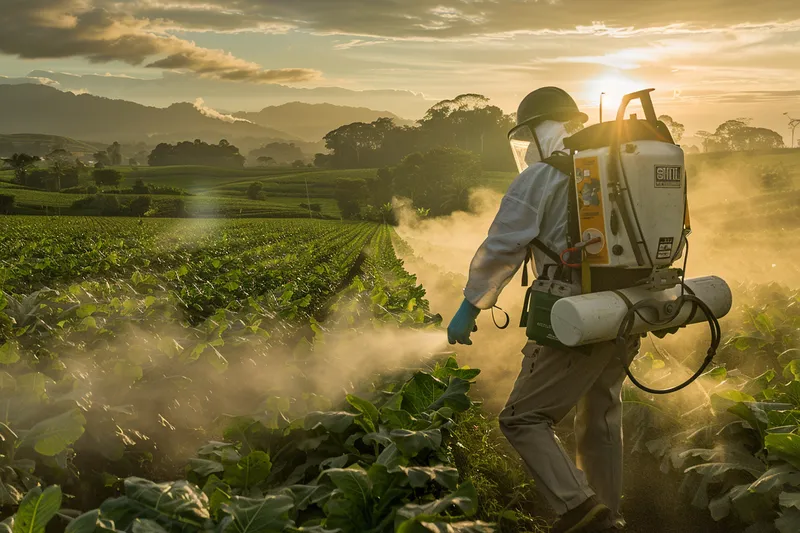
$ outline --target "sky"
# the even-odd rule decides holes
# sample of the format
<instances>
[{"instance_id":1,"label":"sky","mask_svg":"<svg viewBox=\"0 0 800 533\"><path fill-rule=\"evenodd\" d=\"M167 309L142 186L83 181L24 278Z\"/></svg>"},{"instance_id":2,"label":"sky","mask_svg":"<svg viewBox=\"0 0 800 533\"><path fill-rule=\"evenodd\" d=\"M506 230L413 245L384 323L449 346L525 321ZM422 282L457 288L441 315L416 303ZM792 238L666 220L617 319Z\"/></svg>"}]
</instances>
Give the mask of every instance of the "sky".
<instances>
[{"instance_id":1,"label":"sky","mask_svg":"<svg viewBox=\"0 0 800 533\"><path fill-rule=\"evenodd\" d=\"M434 102L468 92L484 94L507 112L513 112L520 99L537 87L554 84L568 90L594 120L601 91L608 110L624 92L653 86L658 113L667 113L686 125L687 131L712 130L727 118L750 117L755 125L769 127L790 138L785 112L800 118L800 2L796 0L672 0L667 2L615 0L1 0L0 83L40 82L75 92L85 92L161 106L201 98L210 106L227 111L250 110L294 100L357 105L391 111L406 118L418 118Z\"/></svg>"}]
</instances>

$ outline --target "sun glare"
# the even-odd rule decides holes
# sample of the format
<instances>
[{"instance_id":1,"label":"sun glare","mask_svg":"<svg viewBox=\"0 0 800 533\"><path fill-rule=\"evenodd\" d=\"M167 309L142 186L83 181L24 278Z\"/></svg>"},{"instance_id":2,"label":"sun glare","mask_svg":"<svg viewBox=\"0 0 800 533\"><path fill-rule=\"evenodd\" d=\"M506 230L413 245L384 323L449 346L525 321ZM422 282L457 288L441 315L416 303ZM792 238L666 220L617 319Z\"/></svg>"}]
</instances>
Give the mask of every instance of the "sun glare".
<instances>
[{"instance_id":1,"label":"sun glare","mask_svg":"<svg viewBox=\"0 0 800 533\"><path fill-rule=\"evenodd\" d=\"M589 102L591 107L598 107L600 102L601 95L602 93L603 111L603 120L612 120L615 116L624 95L639 90L647 88L645 83L633 79L619 74L607 74L600 77L587 81L586 97ZM632 104L630 111L636 112ZM591 117L596 120L598 117Z\"/></svg>"}]
</instances>

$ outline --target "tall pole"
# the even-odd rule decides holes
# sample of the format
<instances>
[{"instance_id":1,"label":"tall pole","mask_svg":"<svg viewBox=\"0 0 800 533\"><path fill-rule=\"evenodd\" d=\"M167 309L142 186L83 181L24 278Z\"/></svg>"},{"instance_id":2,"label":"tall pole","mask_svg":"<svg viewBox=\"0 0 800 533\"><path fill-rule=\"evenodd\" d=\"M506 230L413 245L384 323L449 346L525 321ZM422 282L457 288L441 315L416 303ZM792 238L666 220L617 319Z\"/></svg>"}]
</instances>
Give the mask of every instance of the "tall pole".
<instances>
[{"instance_id":1,"label":"tall pole","mask_svg":"<svg viewBox=\"0 0 800 533\"><path fill-rule=\"evenodd\" d=\"M602 123L603 121L603 95L605 95L605 91L600 93L599 114L599 122Z\"/></svg>"},{"instance_id":2,"label":"tall pole","mask_svg":"<svg viewBox=\"0 0 800 533\"><path fill-rule=\"evenodd\" d=\"M800 119L793 118L787 113L783 113L789 120L789 127L791 131L791 143L790 147L795 149L795 140L794 142L795 134L795 130L800 124Z\"/></svg>"}]
</instances>

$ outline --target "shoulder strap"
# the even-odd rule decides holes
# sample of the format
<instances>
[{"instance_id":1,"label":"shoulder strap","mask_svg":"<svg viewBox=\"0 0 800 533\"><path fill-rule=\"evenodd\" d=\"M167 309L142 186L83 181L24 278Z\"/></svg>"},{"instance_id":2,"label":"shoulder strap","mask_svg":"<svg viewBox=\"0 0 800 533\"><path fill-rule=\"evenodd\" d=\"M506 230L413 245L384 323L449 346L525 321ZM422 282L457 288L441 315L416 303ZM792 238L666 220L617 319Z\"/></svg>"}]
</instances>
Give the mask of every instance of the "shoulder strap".
<instances>
[{"instance_id":1,"label":"shoulder strap","mask_svg":"<svg viewBox=\"0 0 800 533\"><path fill-rule=\"evenodd\" d=\"M527 265L532 262L531 246L534 246L540 250L557 265L562 265L562 260L558 253L547 246L540 239L536 238L532 240L527 248L525 260L523 264L522 286L528 286L528 278ZM574 164L572 155L562 152L555 152L550 156L541 161L573 179L574 175ZM574 227L577 225L573 222L571 213L574 212L572 208L574 192L570 194L570 212L568 224L570 236L570 240L574 240ZM569 190L573 189L571 182Z\"/></svg>"},{"instance_id":2,"label":"shoulder strap","mask_svg":"<svg viewBox=\"0 0 800 533\"><path fill-rule=\"evenodd\" d=\"M578 219L578 209L577 192L573 183L575 176L573 155L560 151L554 153L549 157L542 161L570 177L570 183L568 187L568 246L572 246L581 241L580 227Z\"/></svg>"},{"instance_id":3,"label":"shoulder strap","mask_svg":"<svg viewBox=\"0 0 800 533\"><path fill-rule=\"evenodd\" d=\"M542 162L549 165L570 177L574 177L574 164L572 155L558 151L560 152L555 152L548 157L542 160Z\"/></svg>"}]
</instances>

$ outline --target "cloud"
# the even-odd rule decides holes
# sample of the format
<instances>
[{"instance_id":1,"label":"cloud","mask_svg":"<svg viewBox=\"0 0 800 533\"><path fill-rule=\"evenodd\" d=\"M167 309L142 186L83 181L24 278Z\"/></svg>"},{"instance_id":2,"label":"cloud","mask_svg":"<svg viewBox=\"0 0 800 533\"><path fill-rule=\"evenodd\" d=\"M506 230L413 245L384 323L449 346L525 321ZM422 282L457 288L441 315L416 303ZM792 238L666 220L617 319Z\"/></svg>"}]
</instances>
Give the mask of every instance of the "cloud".
<instances>
[{"instance_id":1,"label":"cloud","mask_svg":"<svg viewBox=\"0 0 800 533\"><path fill-rule=\"evenodd\" d=\"M682 91L679 98L685 101L692 101L739 104L748 103L780 103L789 105L800 103L800 90L763 90L741 91L724 92L716 91Z\"/></svg>"},{"instance_id":2,"label":"cloud","mask_svg":"<svg viewBox=\"0 0 800 533\"><path fill-rule=\"evenodd\" d=\"M59 83L47 77L41 76L13 77L0 76L0 85L13 85L26 84L47 85L55 87L59 87Z\"/></svg>"},{"instance_id":3,"label":"cloud","mask_svg":"<svg viewBox=\"0 0 800 533\"><path fill-rule=\"evenodd\" d=\"M545 0L535 1L503 0L303 0L182 0L180 4L170 3L161 8L157 2L135 2L147 16L161 19L170 23L197 26L199 21L208 29L225 29L254 30L265 25L282 25L310 32L403 39L417 38L449 39L518 32L599 33L617 36L644 31L652 33L698 31L744 24L759 25L800 21L800 4L794 0L764 0L760 2L731 2L727 0L674 0L667 2L631 2L627 0ZM208 15L209 11L221 14L218 22Z\"/></svg>"},{"instance_id":4,"label":"cloud","mask_svg":"<svg viewBox=\"0 0 800 533\"><path fill-rule=\"evenodd\" d=\"M355 39L342 43L336 44L332 47L337 50L343 50L360 47L370 46L382 44L385 41L377 40L372 40Z\"/></svg>"},{"instance_id":5,"label":"cloud","mask_svg":"<svg viewBox=\"0 0 800 533\"><path fill-rule=\"evenodd\" d=\"M301 68L269 70L220 50L204 48L169 33L160 21L138 16L130 10L131 2L125 3L100 0L4 0L0 16L0 52L24 58L53 58L82 57L94 63L120 61L133 65L139 65L153 58L159 57L147 63L147 67L191 72L203 77L260 83L301 82L319 77L319 71ZM226 17L218 17L224 25Z\"/></svg>"}]
</instances>

